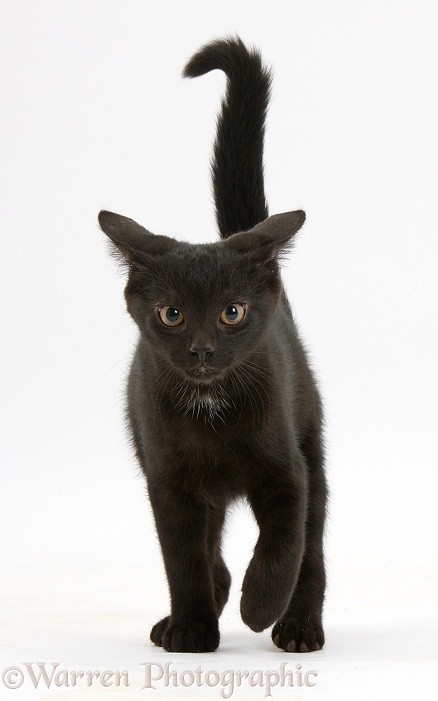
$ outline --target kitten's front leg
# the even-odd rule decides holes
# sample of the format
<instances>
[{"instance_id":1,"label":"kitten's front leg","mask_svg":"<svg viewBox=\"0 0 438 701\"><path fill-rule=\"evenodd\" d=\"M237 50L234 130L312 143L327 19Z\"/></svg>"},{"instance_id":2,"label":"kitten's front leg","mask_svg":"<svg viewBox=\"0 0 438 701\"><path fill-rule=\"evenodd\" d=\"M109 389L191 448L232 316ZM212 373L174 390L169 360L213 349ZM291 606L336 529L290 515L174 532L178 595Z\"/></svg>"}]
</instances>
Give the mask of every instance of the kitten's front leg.
<instances>
[{"instance_id":1,"label":"kitten's front leg","mask_svg":"<svg viewBox=\"0 0 438 701\"><path fill-rule=\"evenodd\" d=\"M151 633L152 640L170 652L212 652L219 646L218 620L215 608L213 580L206 549L206 543L208 516L206 504L192 495L182 493L181 489L174 488L158 483L149 485L149 494L153 510L169 585L171 600L171 615L154 626Z\"/></svg>"},{"instance_id":2,"label":"kitten's front leg","mask_svg":"<svg viewBox=\"0 0 438 701\"><path fill-rule=\"evenodd\" d=\"M321 649L324 644L324 632L322 622L322 612L326 582L323 547L324 526L326 511L327 489L323 466L323 456L320 430L314 430L301 448L307 463L310 477L309 483L306 531L306 545L297 584L285 613L275 625L272 631L272 638L275 645L289 652L309 652Z\"/></svg>"},{"instance_id":3,"label":"kitten's front leg","mask_svg":"<svg viewBox=\"0 0 438 701\"><path fill-rule=\"evenodd\" d=\"M306 484L303 478L292 474L284 467L270 470L268 476L254 481L248 494L248 498L260 529L260 533L252 558L245 575L242 587L241 614L243 621L253 630L257 632L264 630L277 620L285 611L297 582L304 549L305 516L306 504Z\"/></svg>"}]
</instances>

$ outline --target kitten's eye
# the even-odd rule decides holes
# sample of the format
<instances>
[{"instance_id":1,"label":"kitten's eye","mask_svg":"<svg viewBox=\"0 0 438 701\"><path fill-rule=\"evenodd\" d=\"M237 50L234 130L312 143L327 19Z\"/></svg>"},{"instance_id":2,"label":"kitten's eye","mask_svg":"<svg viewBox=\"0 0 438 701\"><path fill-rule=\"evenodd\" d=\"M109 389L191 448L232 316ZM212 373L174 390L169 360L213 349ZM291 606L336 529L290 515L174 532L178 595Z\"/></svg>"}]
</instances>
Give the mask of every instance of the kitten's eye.
<instances>
[{"instance_id":1,"label":"kitten's eye","mask_svg":"<svg viewBox=\"0 0 438 701\"><path fill-rule=\"evenodd\" d=\"M220 316L220 320L224 323L228 325L235 325L240 323L243 319L245 315L245 309L242 305L238 304L234 304L225 308L222 312Z\"/></svg>"},{"instance_id":2,"label":"kitten's eye","mask_svg":"<svg viewBox=\"0 0 438 701\"><path fill-rule=\"evenodd\" d=\"M170 327L174 327L178 326L184 322L184 318L183 314L176 309L170 306L165 306L159 309L159 315L161 320L165 325Z\"/></svg>"}]
</instances>

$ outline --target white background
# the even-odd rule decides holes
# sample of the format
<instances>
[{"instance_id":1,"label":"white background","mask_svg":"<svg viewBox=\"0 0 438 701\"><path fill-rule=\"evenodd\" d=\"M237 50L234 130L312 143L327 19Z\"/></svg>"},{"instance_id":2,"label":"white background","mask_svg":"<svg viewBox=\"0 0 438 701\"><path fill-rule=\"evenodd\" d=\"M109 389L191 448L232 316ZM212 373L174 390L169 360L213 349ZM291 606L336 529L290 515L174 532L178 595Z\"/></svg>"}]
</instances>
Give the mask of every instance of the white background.
<instances>
[{"instance_id":1,"label":"white background","mask_svg":"<svg viewBox=\"0 0 438 701\"><path fill-rule=\"evenodd\" d=\"M191 668L186 656L161 655L148 641L149 627L167 610L167 592L143 479L132 457L123 427L124 381L137 334L122 301L124 281L107 252L105 237L96 226L101 207L132 217L152 231L191 241L213 241L216 237L209 176L209 157L225 77L219 72L191 81L181 79L181 69L191 54L210 39L236 33L259 49L275 72L265 149L266 187L272 213L303 207L308 217L283 276L325 400L327 465L331 496L326 548L330 583L326 607L327 645L320 653L292 658L320 671L317 688L294 690L295 699L410 698L414 692L432 700L437 658L437 356L438 11L436 3L416 0L230 2L2 0L0 7L1 158L0 163L1 225L1 485L0 503L3 631L2 667L34 659L116 669L154 659L176 660L181 670ZM258 637L245 628L238 615L239 587L257 533L248 511L238 506L230 517L225 551L233 576L233 596L224 614L222 652L202 657L207 668L270 669L291 657L273 649L267 633ZM2 690L6 698L41 698L24 685L19 691ZM192 698L219 698L219 690L191 689ZM235 698L264 698L262 689L245 689ZM94 692L60 689L76 699ZM153 697L136 686L127 696Z\"/></svg>"}]
</instances>

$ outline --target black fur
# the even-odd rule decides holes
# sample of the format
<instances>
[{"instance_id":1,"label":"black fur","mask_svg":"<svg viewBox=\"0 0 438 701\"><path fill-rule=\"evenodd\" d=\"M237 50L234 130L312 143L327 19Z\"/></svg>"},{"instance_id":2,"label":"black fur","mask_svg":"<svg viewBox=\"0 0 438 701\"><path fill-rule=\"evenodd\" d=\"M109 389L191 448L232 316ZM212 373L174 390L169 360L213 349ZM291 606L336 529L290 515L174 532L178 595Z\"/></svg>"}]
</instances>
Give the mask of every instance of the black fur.
<instances>
[{"instance_id":1,"label":"black fur","mask_svg":"<svg viewBox=\"0 0 438 701\"><path fill-rule=\"evenodd\" d=\"M184 70L185 77L197 77L217 68L223 70L228 79L227 90L217 122L217 134L212 165L213 184L219 232L222 238L241 231L246 231L268 217L268 209L264 192L263 159L264 124L270 92L271 78L269 72L263 66L258 52L249 52L239 38L232 40L218 40L204 47L191 58Z\"/></svg>"},{"instance_id":2,"label":"black fur","mask_svg":"<svg viewBox=\"0 0 438 701\"><path fill-rule=\"evenodd\" d=\"M102 211L98 221L128 266L127 307L141 331L128 382L128 417L136 453L145 474L170 588L171 614L152 627L151 640L169 651L200 652L214 651L219 643L218 619L229 596L230 576L221 554L221 534L227 506L238 497L247 498L261 531L242 585L241 614L244 622L256 632L274 624L271 638L282 650L304 652L320 649L324 642L322 619L325 578L322 544L327 488L323 468L321 401L281 283L278 261L305 220L302 210L267 217L262 166L263 133L270 79L257 52L249 53L239 38L214 42L200 50L188 63L184 75L197 76L219 67L228 75L228 89L219 120L213 161L214 193L222 241L193 245L150 233L128 218Z\"/></svg>"}]
</instances>

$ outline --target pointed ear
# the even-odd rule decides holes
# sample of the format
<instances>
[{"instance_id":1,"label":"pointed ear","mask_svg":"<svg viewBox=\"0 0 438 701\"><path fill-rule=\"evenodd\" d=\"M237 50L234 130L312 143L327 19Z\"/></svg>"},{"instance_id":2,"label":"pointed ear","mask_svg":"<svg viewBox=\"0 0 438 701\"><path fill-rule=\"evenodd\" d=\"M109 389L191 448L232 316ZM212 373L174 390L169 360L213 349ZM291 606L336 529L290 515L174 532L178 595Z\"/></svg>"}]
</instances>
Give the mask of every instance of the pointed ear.
<instances>
[{"instance_id":1,"label":"pointed ear","mask_svg":"<svg viewBox=\"0 0 438 701\"><path fill-rule=\"evenodd\" d=\"M106 211L101 211L98 216L99 223L102 230L110 239L123 256L128 263L134 263L145 264L150 256L158 255L165 252L171 248L177 243L174 239L164 236L152 234L133 220L118 214Z\"/></svg>"},{"instance_id":2,"label":"pointed ear","mask_svg":"<svg viewBox=\"0 0 438 701\"><path fill-rule=\"evenodd\" d=\"M266 219L247 232L240 232L229 237L226 241L242 254L250 254L252 258L267 262L277 257L288 250L291 245L291 241L296 232L300 229L304 222L306 217L305 212L301 210L283 213L271 216Z\"/></svg>"}]
</instances>

